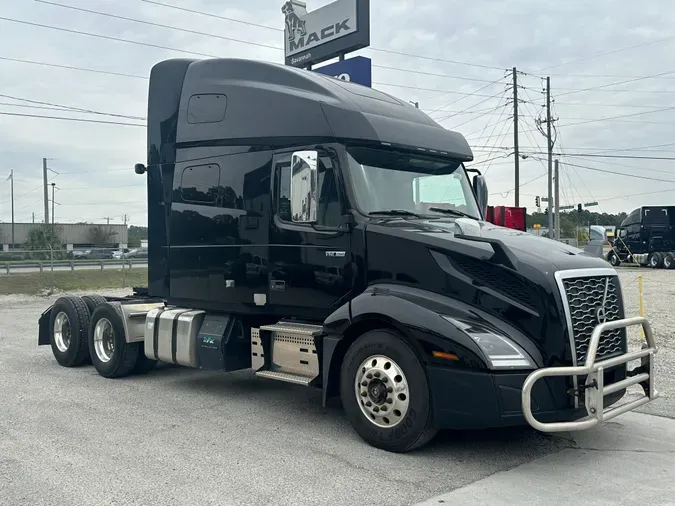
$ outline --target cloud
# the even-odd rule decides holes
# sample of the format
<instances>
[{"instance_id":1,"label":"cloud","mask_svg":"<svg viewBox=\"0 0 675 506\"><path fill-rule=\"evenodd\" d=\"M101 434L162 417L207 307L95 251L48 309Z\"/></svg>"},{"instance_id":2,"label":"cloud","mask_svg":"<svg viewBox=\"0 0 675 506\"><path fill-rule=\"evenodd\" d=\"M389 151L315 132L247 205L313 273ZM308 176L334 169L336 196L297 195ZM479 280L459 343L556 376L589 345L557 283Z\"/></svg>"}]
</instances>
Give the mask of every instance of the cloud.
<instances>
[{"instance_id":1,"label":"cloud","mask_svg":"<svg viewBox=\"0 0 675 506\"><path fill-rule=\"evenodd\" d=\"M513 204L513 157L480 163L509 153L513 145L510 92L505 92L513 65L526 73L519 76L521 151L529 156L520 162L522 184L546 172L545 139L536 129L535 118L543 112L542 76L551 75L557 133L555 150L575 155L562 158L562 204L598 201L603 212L620 212L657 201L671 204L675 196L675 177L668 174L673 161L581 157L581 153L599 152L662 157L675 156L675 146L617 152L613 150L672 143L674 111L650 112L675 104L675 74L583 92L576 91L667 71L675 39L659 40L670 36L675 18L675 3L659 0L644 5L624 0L590 3L577 0L556 3L527 0L484 0L471 4L443 1L371 0L372 47L438 59L416 58L368 49L359 52L373 58L375 87L406 100L416 101L449 128L457 127L475 147L476 165L486 173L494 204ZM58 185L56 215L64 221L94 220L129 215L132 223L143 224L146 220L144 179L133 174L133 164L145 159L145 129L140 127L73 122L0 115L0 177L14 167L17 219L23 221L42 216L42 157L50 158L50 176ZM69 5L220 36L212 37L74 11L32 1L0 0L4 17L212 55L282 62L282 52L265 46L282 46L280 1L251 0L228 7L215 0L165 0L183 7L277 28L267 29L136 1L90 0L53 0ZM147 80L0 60L0 94L131 116L146 116ZM147 76L152 65L165 58L191 56L185 53L58 31L0 20L0 56L142 76ZM0 112L49 115L137 123L141 121L0 104ZM521 187L521 204L533 209L535 195L546 195L546 176ZM9 183L0 185L0 220L9 220ZM657 178L662 182L612 174L600 170ZM646 113L609 121L582 122L635 113ZM308 0L310 10L329 2ZM669 189L674 192L631 195ZM448 61L468 62L475 66L453 64ZM244 40L251 44L229 41L224 38ZM2 104L18 102L0 97Z\"/></svg>"}]
</instances>

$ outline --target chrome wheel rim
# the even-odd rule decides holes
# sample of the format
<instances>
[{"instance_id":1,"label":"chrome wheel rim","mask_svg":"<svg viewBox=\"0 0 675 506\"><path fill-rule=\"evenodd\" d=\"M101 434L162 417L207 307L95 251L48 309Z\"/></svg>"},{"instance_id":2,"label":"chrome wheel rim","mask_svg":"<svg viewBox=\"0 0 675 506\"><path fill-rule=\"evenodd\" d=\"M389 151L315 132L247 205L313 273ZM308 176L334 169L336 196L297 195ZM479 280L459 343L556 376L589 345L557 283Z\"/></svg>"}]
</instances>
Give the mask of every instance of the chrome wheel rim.
<instances>
[{"instance_id":1,"label":"chrome wheel rim","mask_svg":"<svg viewBox=\"0 0 675 506\"><path fill-rule=\"evenodd\" d=\"M115 344L114 343L114 331L111 323L107 318L102 318L97 321L94 332L94 348L98 359L102 362L106 363L110 361L114 353Z\"/></svg>"},{"instance_id":2,"label":"chrome wheel rim","mask_svg":"<svg viewBox=\"0 0 675 506\"><path fill-rule=\"evenodd\" d=\"M56 316L54 322L53 335L54 333L54 342L57 348L61 352L66 352L70 346L71 338L71 327L69 319L65 312L59 312Z\"/></svg>"},{"instance_id":3,"label":"chrome wheel rim","mask_svg":"<svg viewBox=\"0 0 675 506\"><path fill-rule=\"evenodd\" d=\"M410 399L408 382L400 366L391 358L381 355L372 355L362 362L356 375L355 382L355 396L362 412L369 421L380 428L392 428L398 426L404 419L408 411Z\"/></svg>"}]
</instances>

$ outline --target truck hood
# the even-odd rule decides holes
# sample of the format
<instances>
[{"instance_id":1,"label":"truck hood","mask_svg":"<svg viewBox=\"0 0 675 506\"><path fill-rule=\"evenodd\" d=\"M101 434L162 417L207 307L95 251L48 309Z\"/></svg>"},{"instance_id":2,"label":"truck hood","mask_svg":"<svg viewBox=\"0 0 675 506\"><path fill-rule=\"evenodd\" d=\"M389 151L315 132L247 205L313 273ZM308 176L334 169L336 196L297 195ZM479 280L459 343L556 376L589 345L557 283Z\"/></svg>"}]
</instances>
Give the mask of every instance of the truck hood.
<instances>
[{"instance_id":1,"label":"truck hood","mask_svg":"<svg viewBox=\"0 0 675 506\"><path fill-rule=\"evenodd\" d=\"M537 344L546 362L553 364L569 363L572 355L565 334L567 328L562 299L554 275L559 270L609 268L608 264L603 260L556 241L466 218L429 220L392 219L370 220L366 225L368 283L397 282L441 294L474 308L477 315L481 314L496 318L519 331Z\"/></svg>"}]
</instances>

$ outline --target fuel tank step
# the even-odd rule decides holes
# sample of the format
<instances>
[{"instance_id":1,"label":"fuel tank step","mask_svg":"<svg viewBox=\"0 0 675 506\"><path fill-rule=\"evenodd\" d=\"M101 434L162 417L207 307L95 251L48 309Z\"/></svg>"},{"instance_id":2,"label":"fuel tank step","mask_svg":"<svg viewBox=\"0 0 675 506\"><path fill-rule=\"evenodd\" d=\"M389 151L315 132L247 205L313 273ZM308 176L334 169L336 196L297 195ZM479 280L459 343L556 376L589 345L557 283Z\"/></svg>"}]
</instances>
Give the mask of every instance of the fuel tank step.
<instances>
[{"instance_id":1,"label":"fuel tank step","mask_svg":"<svg viewBox=\"0 0 675 506\"><path fill-rule=\"evenodd\" d=\"M259 371L255 373L257 376L274 380L297 384L308 386L314 377L313 375L312 377L296 374L292 374L283 372L273 371L265 370L267 371Z\"/></svg>"},{"instance_id":2,"label":"fuel tank step","mask_svg":"<svg viewBox=\"0 0 675 506\"><path fill-rule=\"evenodd\" d=\"M260 330L293 335L294 334L300 336L314 336L320 333L322 329L321 326L291 322L280 322L275 324L261 326Z\"/></svg>"}]
</instances>

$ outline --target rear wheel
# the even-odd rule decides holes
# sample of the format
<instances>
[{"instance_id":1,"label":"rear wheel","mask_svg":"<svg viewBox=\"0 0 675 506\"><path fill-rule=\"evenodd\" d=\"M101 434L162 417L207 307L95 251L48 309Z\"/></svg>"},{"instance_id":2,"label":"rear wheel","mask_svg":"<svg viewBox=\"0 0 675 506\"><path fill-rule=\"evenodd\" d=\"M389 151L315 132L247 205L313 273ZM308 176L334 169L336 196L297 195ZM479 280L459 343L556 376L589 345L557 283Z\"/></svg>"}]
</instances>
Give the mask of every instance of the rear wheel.
<instances>
[{"instance_id":1,"label":"rear wheel","mask_svg":"<svg viewBox=\"0 0 675 506\"><path fill-rule=\"evenodd\" d=\"M107 302L104 296L96 295L86 295L81 297L84 302L89 310L90 314L92 314L98 306Z\"/></svg>"},{"instance_id":2,"label":"rear wheel","mask_svg":"<svg viewBox=\"0 0 675 506\"><path fill-rule=\"evenodd\" d=\"M648 263L649 267L653 268L657 268L661 267L663 260L663 258L661 254L657 252L653 253L651 253L648 258Z\"/></svg>"},{"instance_id":3,"label":"rear wheel","mask_svg":"<svg viewBox=\"0 0 675 506\"><path fill-rule=\"evenodd\" d=\"M86 305L79 297L71 296L58 298L51 310L50 323L50 342L53 354L58 363L65 367L75 367L81 365L87 361L88 355L87 338L89 331L89 315Z\"/></svg>"},{"instance_id":4,"label":"rear wheel","mask_svg":"<svg viewBox=\"0 0 675 506\"><path fill-rule=\"evenodd\" d=\"M96 308L91 318L89 337L89 353L91 357L92 363L100 375L108 378L112 378L125 376L132 372L138 360L141 343L126 343L122 311L119 303L110 303L106 302Z\"/></svg>"},{"instance_id":5,"label":"rear wheel","mask_svg":"<svg viewBox=\"0 0 675 506\"><path fill-rule=\"evenodd\" d=\"M354 342L347 352L342 365L340 384L342 401L347 417L359 436L371 445L388 451L405 452L421 447L433 438L437 431L433 424L429 387L423 367L413 350L398 335L388 330L375 330L366 333Z\"/></svg>"},{"instance_id":6,"label":"rear wheel","mask_svg":"<svg viewBox=\"0 0 675 506\"><path fill-rule=\"evenodd\" d=\"M663 261L663 267L666 269L671 269L675 267L675 258L673 254L674 253L668 253L664 256Z\"/></svg>"}]
</instances>

